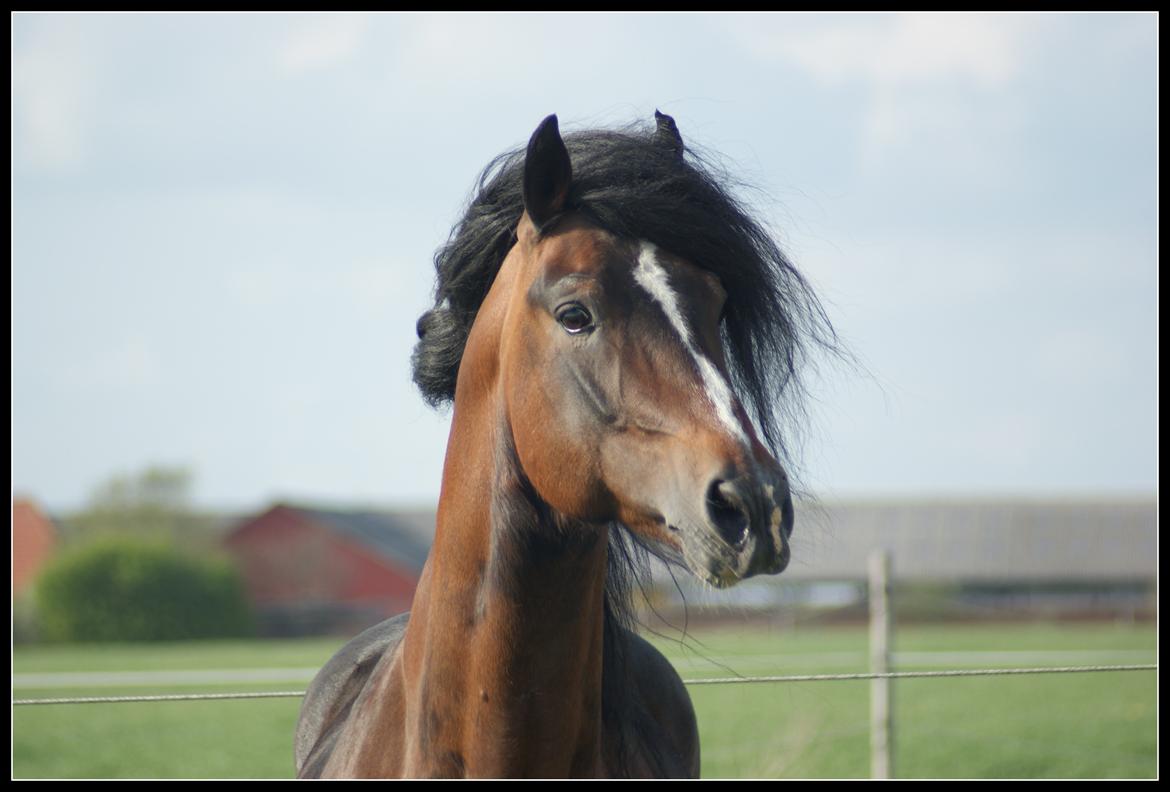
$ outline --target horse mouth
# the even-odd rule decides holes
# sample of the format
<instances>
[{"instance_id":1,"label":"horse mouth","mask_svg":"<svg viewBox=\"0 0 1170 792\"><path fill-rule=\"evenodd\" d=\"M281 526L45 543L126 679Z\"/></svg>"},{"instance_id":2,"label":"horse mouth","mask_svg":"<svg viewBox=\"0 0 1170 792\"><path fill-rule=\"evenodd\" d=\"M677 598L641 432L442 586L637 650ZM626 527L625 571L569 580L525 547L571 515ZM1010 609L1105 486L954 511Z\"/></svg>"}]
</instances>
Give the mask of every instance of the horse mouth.
<instances>
[{"instance_id":1,"label":"horse mouth","mask_svg":"<svg viewBox=\"0 0 1170 792\"><path fill-rule=\"evenodd\" d=\"M729 588L750 577L760 574L774 575L780 573L788 566L791 554L787 539L780 540L779 547L753 533L746 540L731 546L716 531L701 529L681 532L683 559L690 571L701 580L716 589Z\"/></svg>"}]
</instances>

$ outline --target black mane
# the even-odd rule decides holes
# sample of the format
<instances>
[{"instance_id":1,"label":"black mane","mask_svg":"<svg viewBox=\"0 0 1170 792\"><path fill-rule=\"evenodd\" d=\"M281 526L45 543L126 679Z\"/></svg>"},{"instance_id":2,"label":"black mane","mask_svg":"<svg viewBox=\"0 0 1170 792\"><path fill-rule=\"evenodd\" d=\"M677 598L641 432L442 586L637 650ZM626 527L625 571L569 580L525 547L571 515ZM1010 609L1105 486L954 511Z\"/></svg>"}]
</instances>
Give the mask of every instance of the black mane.
<instances>
[{"instance_id":1,"label":"black mane","mask_svg":"<svg viewBox=\"0 0 1170 792\"><path fill-rule=\"evenodd\" d=\"M651 130L577 132L564 137L574 171L566 211L579 211L605 231L633 240L646 240L719 276L729 296L722 334L732 384L767 445L779 457L790 463L790 445L780 428L797 429L803 416L799 372L812 347L837 352L837 337L817 298L762 224L754 220L730 192L734 181L720 168L688 146L685 154ZM515 243L516 226L523 211L522 184L525 148L501 154L484 170L466 212L436 255L436 307L422 315L418 323L419 341L412 357L414 380L432 407L453 400L457 372L469 330L504 258Z\"/></svg>"}]
</instances>

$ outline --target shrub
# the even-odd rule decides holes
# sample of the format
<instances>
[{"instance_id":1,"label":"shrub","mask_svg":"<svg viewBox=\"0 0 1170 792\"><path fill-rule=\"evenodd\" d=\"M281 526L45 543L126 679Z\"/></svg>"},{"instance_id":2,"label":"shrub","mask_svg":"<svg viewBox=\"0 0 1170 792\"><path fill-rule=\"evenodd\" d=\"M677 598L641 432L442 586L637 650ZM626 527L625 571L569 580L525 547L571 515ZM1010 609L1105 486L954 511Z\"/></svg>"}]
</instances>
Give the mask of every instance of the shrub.
<instances>
[{"instance_id":1,"label":"shrub","mask_svg":"<svg viewBox=\"0 0 1170 792\"><path fill-rule=\"evenodd\" d=\"M240 636L249 632L250 619L241 579L227 562L194 557L163 544L130 537L107 537L61 554L44 570L37 583L37 602L43 637L52 640L75 641L148 641Z\"/></svg>"}]
</instances>

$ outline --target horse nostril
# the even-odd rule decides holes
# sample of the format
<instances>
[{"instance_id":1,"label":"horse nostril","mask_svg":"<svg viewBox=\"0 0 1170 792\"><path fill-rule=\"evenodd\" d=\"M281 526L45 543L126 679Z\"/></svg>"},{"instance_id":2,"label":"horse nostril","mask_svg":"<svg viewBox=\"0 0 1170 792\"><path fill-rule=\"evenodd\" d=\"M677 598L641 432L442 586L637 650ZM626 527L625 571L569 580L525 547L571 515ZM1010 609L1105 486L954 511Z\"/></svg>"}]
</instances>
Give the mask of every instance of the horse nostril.
<instances>
[{"instance_id":1,"label":"horse nostril","mask_svg":"<svg viewBox=\"0 0 1170 792\"><path fill-rule=\"evenodd\" d=\"M706 492L706 507L708 516L717 529L722 538L730 545L735 546L741 545L746 539L750 522L747 510L734 486L730 483L722 480L715 480Z\"/></svg>"}]
</instances>

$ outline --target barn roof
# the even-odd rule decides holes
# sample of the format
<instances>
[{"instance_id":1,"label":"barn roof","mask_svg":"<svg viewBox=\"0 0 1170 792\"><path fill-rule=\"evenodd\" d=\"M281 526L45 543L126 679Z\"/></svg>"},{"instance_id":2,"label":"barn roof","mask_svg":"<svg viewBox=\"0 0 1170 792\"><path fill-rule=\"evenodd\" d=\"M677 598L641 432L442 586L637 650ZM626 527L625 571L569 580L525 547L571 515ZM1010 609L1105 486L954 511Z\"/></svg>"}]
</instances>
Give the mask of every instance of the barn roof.
<instances>
[{"instance_id":1,"label":"barn roof","mask_svg":"<svg viewBox=\"0 0 1170 792\"><path fill-rule=\"evenodd\" d=\"M1157 575L1157 503L1154 497L1108 498L972 498L905 500L851 500L797 508L792 563L782 577L789 579L864 579L869 555L876 549L884 549L891 554L895 577L900 579L988 581L1030 580L1099 581L1150 580Z\"/></svg>"},{"instance_id":2,"label":"barn roof","mask_svg":"<svg viewBox=\"0 0 1170 792\"><path fill-rule=\"evenodd\" d=\"M384 557L396 561L416 570L421 569L427 557L434 526L434 511L429 512L429 528L426 512L325 509L305 506L289 505L288 507L341 536L357 542Z\"/></svg>"}]
</instances>

